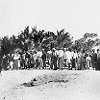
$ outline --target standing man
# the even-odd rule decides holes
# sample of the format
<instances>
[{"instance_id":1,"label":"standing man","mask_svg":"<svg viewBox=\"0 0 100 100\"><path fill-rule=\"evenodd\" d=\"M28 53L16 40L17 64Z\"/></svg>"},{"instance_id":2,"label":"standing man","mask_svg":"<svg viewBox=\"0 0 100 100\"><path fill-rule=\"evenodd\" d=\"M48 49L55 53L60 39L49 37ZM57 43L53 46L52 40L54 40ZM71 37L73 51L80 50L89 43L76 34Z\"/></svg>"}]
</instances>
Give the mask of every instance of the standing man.
<instances>
[{"instance_id":1,"label":"standing man","mask_svg":"<svg viewBox=\"0 0 100 100\"><path fill-rule=\"evenodd\" d=\"M46 68L46 53L44 49L42 49L42 58L41 56L43 63L43 69Z\"/></svg>"},{"instance_id":2,"label":"standing man","mask_svg":"<svg viewBox=\"0 0 100 100\"><path fill-rule=\"evenodd\" d=\"M76 50L75 50L72 55L72 68L76 69L77 71L77 58L78 56Z\"/></svg>"},{"instance_id":3,"label":"standing man","mask_svg":"<svg viewBox=\"0 0 100 100\"><path fill-rule=\"evenodd\" d=\"M58 67L59 69L63 69L64 65L64 53L62 49L61 48L58 52Z\"/></svg>"},{"instance_id":4,"label":"standing man","mask_svg":"<svg viewBox=\"0 0 100 100\"><path fill-rule=\"evenodd\" d=\"M38 63L38 67L40 70L43 66L43 62L41 56L42 58L42 53L41 49L38 49L37 55Z\"/></svg>"},{"instance_id":5,"label":"standing man","mask_svg":"<svg viewBox=\"0 0 100 100\"><path fill-rule=\"evenodd\" d=\"M67 65L69 70L70 68L71 70L71 66L72 54L70 47L66 52L68 53L66 53L67 55L67 61L68 65Z\"/></svg>"},{"instance_id":6,"label":"standing man","mask_svg":"<svg viewBox=\"0 0 100 100\"><path fill-rule=\"evenodd\" d=\"M34 64L34 68L37 68L37 63L38 65L37 58L37 52L36 49L33 53Z\"/></svg>"},{"instance_id":7,"label":"standing man","mask_svg":"<svg viewBox=\"0 0 100 100\"><path fill-rule=\"evenodd\" d=\"M57 70L57 53L54 51L56 51L55 48L53 48L51 56L51 69ZM54 65L54 69L53 67Z\"/></svg>"},{"instance_id":8,"label":"standing man","mask_svg":"<svg viewBox=\"0 0 100 100\"><path fill-rule=\"evenodd\" d=\"M91 60L93 71L96 67L97 59L97 54L96 54L94 49L92 51L92 55Z\"/></svg>"},{"instance_id":9,"label":"standing man","mask_svg":"<svg viewBox=\"0 0 100 100\"><path fill-rule=\"evenodd\" d=\"M20 58L20 56L18 52L17 51L14 55L13 60L14 58L14 69L18 70L19 66L19 62L18 61Z\"/></svg>"},{"instance_id":10,"label":"standing man","mask_svg":"<svg viewBox=\"0 0 100 100\"><path fill-rule=\"evenodd\" d=\"M49 70L51 66L51 58L52 52L49 47L49 51L48 49L46 57L47 59L47 64L46 62L47 66L49 66Z\"/></svg>"},{"instance_id":11,"label":"standing man","mask_svg":"<svg viewBox=\"0 0 100 100\"><path fill-rule=\"evenodd\" d=\"M91 57L89 53L87 53L86 60L86 69L90 69L90 68L91 64L90 66L91 62Z\"/></svg>"},{"instance_id":12,"label":"standing man","mask_svg":"<svg viewBox=\"0 0 100 100\"><path fill-rule=\"evenodd\" d=\"M83 70L86 69L86 54L84 48L81 52L81 53L80 57L81 55L80 60L80 66L81 68L79 69Z\"/></svg>"},{"instance_id":13,"label":"standing man","mask_svg":"<svg viewBox=\"0 0 100 100\"><path fill-rule=\"evenodd\" d=\"M99 70L100 72L100 50L98 48L97 51L97 63L96 70Z\"/></svg>"},{"instance_id":14,"label":"standing man","mask_svg":"<svg viewBox=\"0 0 100 100\"><path fill-rule=\"evenodd\" d=\"M3 58L3 67L5 71L7 71L8 63L8 55L4 55Z\"/></svg>"},{"instance_id":15,"label":"standing man","mask_svg":"<svg viewBox=\"0 0 100 100\"><path fill-rule=\"evenodd\" d=\"M63 67L67 67L68 65L68 58L66 48L64 48L64 60L65 66Z\"/></svg>"},{"instance_id":16,"label":"standing man","mask_svg":"<svg viewBox=\"0 0 100 100\"><path fill-rule=\"evenodd\" d=\"M2 62L3 56L4 55L0 54L0 73L2 77L1 70L2 72Z\"/></svg>"}]
</instances>

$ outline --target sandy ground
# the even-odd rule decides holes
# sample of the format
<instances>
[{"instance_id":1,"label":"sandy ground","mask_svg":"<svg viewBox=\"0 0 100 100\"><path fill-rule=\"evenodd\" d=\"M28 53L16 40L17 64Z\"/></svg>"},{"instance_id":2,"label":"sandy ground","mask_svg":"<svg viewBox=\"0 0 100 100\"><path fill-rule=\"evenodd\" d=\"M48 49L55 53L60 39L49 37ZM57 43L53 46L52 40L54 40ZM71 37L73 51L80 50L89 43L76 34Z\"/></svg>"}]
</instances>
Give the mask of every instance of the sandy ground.
<instances>
[{"instance_id":1,"label":"sandy ground","mask_svg":"<svg viewBox=\"0 0 100 100\"><path fill-rule=\"evenodd\" d=\"M4 71L2 72L2 76L0 76L1 83L0 84L0 100L100 100L100 71L87 70L81 71L77 71L71 70L73 71L65 70L60 71L42 70L22 70L18 71ZM21 84L30 82L33 78L44 74L49 74L47 73L52 74L52 73L55 74L64 75L68 76L65 78L69 81L63 82L51 82L46 84L42 84L38 86L27 87Z\"/></svg>"}]
</instances>

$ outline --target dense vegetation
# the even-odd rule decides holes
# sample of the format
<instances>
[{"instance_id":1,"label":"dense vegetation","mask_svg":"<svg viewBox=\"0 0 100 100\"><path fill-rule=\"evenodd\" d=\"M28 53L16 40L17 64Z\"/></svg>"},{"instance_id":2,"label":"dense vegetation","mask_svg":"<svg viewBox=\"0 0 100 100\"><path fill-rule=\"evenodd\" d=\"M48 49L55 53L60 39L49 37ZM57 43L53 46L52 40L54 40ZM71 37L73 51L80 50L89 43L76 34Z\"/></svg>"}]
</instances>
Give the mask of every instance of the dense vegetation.
<instances>
[{"instance_id":1,"label":"dense vegetation","mask_svg":"<svg viewBox=\"0 0 100 100\"><path fill-rule=\"evenodd\" d=\"M83 38L79 39L75 41L73 41L73 38L71 34L68 33L70 32L65 32L65 29L59 30L58 29L56 33L49 31L46 32L45 30L37 30L37 28L35 27L33 27L31 32L29 32L29 26L28 26L26 27L25 27L24 31L20 31L22 32L16 36L14 35L10 37L6 36L2 37L0 40L0 56L3 57L3 55L8 55L6 54L11 53L18 48L23 52L25 52L31 49L35 49L44 48L47 50L49 48L51 49L55 47L61 48L62 47L71 48L73 50L75 49L79 51L83 48L89 50L87 49L91 49L94 45L99 45L100 43L100 42L99 38L97 38L93 40L93 38L97 37L97 34L95 33L88 33L84 34Z\"/></svg>"}]
</instances>

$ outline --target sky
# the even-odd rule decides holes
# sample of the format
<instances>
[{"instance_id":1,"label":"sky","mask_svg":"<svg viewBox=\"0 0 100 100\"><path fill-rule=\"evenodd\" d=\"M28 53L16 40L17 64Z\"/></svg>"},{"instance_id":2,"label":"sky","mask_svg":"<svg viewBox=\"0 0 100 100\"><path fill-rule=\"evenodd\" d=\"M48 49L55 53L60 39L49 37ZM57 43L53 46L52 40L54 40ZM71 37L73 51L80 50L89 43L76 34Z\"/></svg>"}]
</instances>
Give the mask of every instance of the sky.
<instances>
[{"instance_id":1,"label":"sky","mask_svg":"<svg viewBox=\"0 0 100 100\"><path fill-rule=\"evenodd\" d=\"M16 35L22 31L20 30L24 30L26 28L24 27L30 25L30 29L31 31L31 27L37 26L38 29L43 29L47 31L51 31L56 32L57 28L58 30L65 29L65 31L70 33L74 38L74 39L78 39L82 37L83 37L84 34L88 32L89 33L97 33L99 37L100 35L100 0L0 0L0 37L7 35L11 36L11 35L15 34Z\"/></svg>"}]
</instances>

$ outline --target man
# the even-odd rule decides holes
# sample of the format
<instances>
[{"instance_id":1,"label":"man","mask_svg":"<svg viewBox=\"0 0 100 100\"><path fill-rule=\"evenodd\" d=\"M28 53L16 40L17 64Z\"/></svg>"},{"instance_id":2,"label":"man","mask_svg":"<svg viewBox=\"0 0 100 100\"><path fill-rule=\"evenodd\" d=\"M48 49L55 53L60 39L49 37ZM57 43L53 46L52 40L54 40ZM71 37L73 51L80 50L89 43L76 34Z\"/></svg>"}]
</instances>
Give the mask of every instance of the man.
<instances>
[{"instance_id":1,"label":"man","mask_svg":"<svg viewBox=\"0 0 100 100\"><path fill-rule=\"evenodd\" d=\"M34 51L33 54L34 66L34 68L37 68L37 51Z\"/></svg>"},{"instance_id":2,"label":"man","mask_svg":"<svg viewBox=\"0 0 100 100\"><path fill-rule=\"evenodd\" d=\"M64 53L62 49L61 48L58 52L58 67L59 69L63 69L64 65L64 57L63 59Z\"/></svg>"},{"instance_id":3,"label":"man","mask_svg":"<svg viewBox=\"0 0 100 100\"><path fill-rule=\"evenodd\" d=\"M2 70L2 58L3 58L0 54L0 75L2 76L1 72Z\"/></svg>"},{"instance_id":4,"label":"man","mask_svg":"<svg viewBox=\"0 0 100 100\"><path fill-rule=\"evenodd\" d=\"M67 56L68 68L69 69L71 69L71 64L72 54L71 49L68 49L66 52Z\"/></svg>"},{"instance_id":5,"label":"man","mask_svg":"<svg viewBox=\"0 0 100 100\"><path fill-rule=\"evenodd\" d=\"M28 68L29 70L30 66L30 55L28 51L25 55L25 69L27 69Z\"/></svg>"},{"instance_id":6,"label":"man","mask_svg":"<svg viewBox=\"0 0 100 100\"><path fill-rule=\"evenodd\" d=\"M3 60L3 66L5 71L7 71L9 59L9 56L8 55L4 55Z\"/></svg>"},{"instance_id":7,"label":"man","mask_svg":"<svg viewBox=\"0 0 100 100\"><path fill-rule=\"evenodd\" d=\"M14 55L13 60L14 58L14 69L18 70L19 66L20 68L19 63L20 55L17 51Z\"/></svg>"},{"instance_id":8,"label":"man","mask_svg":"<svg viewBox=\"0 0 100 100\"><path fill-rule=\"evenodd\" d=\"M42 56L41 56L43 63L43 69L46 68L46 53L44 49L42 49Z\"/></svg>"},{"instance_id":9,"label":"man","mask_svg":"<svg viewBox=\"0 0 100 100\"><path fill-rule=\"evenodd\" d=\"M98 48L97 51L97 61L96 70L99 70L100 72L100 50Z\"/></svg>"},{"instance_id":10,"label":"man","mask_svg":"<svg viewBox=\"0 0 100 100\"><path fill-rule=\"evenodd\" d=\"M53 48L51 56L51 67L50 65L51 69L57 70L57 53L55 52L56 50L57 49ZM54 65L54 69L53 67Z\"/></svg>"},{"instance_id":11,"label":"man","mask_svg":"<svg viewBox=\"0 0 100 100\"><path fill-rule=\"evenodd\" d=\"M47 52L46 58L47 58L46 66L49 67L50 70L51 63L51 59L52 51L51 52L50 47Z\"/></svg>"},{"instance_id":12,"label":"man","mask_svg":"<svg viewBox=\"0 0 100 100\"><path fill-rule=\"evenodd\" d=\"M64 59L65 67L69 66L68 65L68 58L66 48L64 48Z\"/></svg>"},{"instance_id":13,"label":"man","mask_svg":"<svg viewBox=\"0 0 100 100\"><path fill-rule=\"evenodd\" d=\"M86 69L86 52L83 48L83 50L81 50L80 59L80 69L82 70Z\"/></svg>"},{"instance_id":14,"label":"man","mask_svg":"<svg viewBox=\"0 0 100 100\"><path fill-rule=\"evenodd\" d=\"M42 58L42 52L40 48L37 53L38 64L38 68L41 69L43 66L43 62L41 56Z\"/></svg>"},{"instance_id":15,"label":"man","mask_svg":"<svg viewBox=\"0 0 100 100\"><path fill-rule=\"evenodd\" d=\"M97 54L96 54L94 49L92 51L92 55L91 60L93 71L96 67L97 59Z\"/></svg>"},{"instance_id":16,"label":"man","mask_svg":"<svg viewBox=\"0 0 100 100\"><path fill-rule=\"evenodd\" d=\"M76 69L77 71L77 58L78 56L76 51L75 49L72 55L72 68Z\"/></svg>"}]
</instances>

